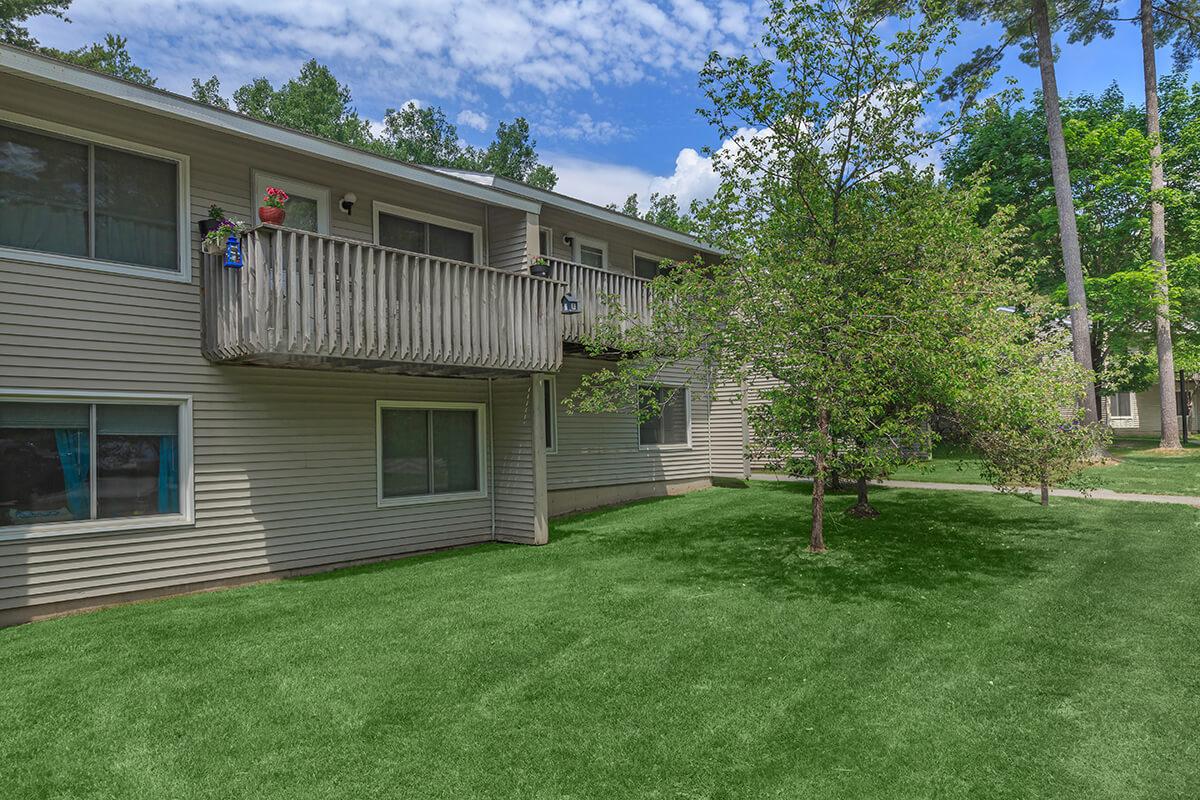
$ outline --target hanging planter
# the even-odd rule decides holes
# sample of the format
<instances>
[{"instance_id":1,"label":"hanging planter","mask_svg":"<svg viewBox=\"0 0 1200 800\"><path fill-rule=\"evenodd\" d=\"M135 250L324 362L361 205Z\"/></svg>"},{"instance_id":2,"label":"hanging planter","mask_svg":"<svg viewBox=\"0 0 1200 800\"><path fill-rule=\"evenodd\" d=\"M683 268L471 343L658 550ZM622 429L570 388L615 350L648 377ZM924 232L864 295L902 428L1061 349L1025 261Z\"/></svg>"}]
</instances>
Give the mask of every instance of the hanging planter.
<instances>
[{"instance_id":1,"label":"hanging planter","mask_svg":"<svg viewBox=\"0 0 1200 800\"><path fill-rule=\"evenodd\" d=\"M220 227L222 221L225 217L225 212L219 207L214 204L210 205L208 217L199 221L198 225L201 237L205 237L210 233L216 230Z\"/></svg>"},{"instance_id":2,"label":"hanging planter","mask_svg":"<svg viewBox=\"0 0 1200 800\"><path fill-rule=\"evenodd\" d=\"M551 270L549 262L544 258L537 258L530 264L530 273L535 276L542 277L549 277Z\"/></svg>"},{"instance_id":3,"label":"hanging planter","mask_svg":"<svg viewBox=\"0 0 1200 800\"><path fill-rule=\"evenodd\" d=\"M227 218L222 218L215 229L208 232L201 243L202 250L206 255L217 256L224 256L223 265L229 267L242 267L242 260L240 238L246 227L243 222Z\"/></svg>"},{"instance_id":4,"label":"hanging planter","mask_svg":"<svg viewBox=\"0 0 1200 800\"><path fill-rule=\"evenodd\" d=\"M258 215L261 222L274 225L282 225L286 216L285 205L289 196L282 190L275 187L268 187L261 206L258 210Z\"/></svg>"}]
</instances>

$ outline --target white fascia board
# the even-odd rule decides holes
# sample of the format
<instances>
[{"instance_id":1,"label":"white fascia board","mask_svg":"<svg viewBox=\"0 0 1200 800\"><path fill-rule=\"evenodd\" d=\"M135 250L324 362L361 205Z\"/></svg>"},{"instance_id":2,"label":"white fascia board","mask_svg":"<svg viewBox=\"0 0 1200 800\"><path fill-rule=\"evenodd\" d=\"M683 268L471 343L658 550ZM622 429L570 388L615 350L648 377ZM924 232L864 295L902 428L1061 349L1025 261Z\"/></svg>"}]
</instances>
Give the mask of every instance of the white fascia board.
<instances>
[{"instance_id":1,"label":"white fascia board","mask_svg":"<svg viewBox=\"0 0 1200 800\"><path fill-rule=\"evenodd\" d=\"M437 171L400 162L321 138L217 108L166 91L129 82L5 45L0 45L0 72L96 97L114 103L281 147L328 161L419 184L482 202L540 214L540 202L508 192L498 191L486 186Z\"/></svg>"}]
</instances>

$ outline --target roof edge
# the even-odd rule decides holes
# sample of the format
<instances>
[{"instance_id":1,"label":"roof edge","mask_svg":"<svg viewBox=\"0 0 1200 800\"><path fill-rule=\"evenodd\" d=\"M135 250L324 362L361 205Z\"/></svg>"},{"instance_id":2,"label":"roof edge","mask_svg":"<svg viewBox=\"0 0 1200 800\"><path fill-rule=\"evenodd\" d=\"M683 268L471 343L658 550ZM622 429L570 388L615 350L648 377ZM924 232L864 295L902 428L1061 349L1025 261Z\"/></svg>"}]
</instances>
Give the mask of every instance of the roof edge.
<instances>
[{"instance_id":1,"label":"roof edge","mask_svg":"<svg viewBox=\"0 0 1200 800\"><path fill-rule=\"evenodd\" d=\"M9 45L0 44L0 72L100 98L123 105L298 152L328 161L423 185L479 201L539 214L541 203L517 193L503 191L429 168L392 159L327 139L252 118L236 112L217 108L166 90L142 85Z\"/></svg>"}]
</instances>

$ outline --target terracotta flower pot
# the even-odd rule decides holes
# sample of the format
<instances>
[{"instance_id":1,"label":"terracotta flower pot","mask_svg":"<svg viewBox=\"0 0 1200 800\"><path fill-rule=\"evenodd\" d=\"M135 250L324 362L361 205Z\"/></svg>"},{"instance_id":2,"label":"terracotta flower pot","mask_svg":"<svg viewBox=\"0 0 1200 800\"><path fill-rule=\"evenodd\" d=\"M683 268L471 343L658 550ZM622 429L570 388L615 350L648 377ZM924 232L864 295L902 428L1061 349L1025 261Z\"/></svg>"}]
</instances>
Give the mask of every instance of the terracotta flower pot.
<instances>
[{"instance_id":1,"label":"terracotta flower pot","mask_svg":"<svg viewBox=\"0 0 1200 800\"><path fill-rule=\"evenodd\" d=\"M280 225L284 222L285 216L285 209L271 206L263 206L258 209L258 215L261 222L276 225Z\"/></svg>"}]
</instances>

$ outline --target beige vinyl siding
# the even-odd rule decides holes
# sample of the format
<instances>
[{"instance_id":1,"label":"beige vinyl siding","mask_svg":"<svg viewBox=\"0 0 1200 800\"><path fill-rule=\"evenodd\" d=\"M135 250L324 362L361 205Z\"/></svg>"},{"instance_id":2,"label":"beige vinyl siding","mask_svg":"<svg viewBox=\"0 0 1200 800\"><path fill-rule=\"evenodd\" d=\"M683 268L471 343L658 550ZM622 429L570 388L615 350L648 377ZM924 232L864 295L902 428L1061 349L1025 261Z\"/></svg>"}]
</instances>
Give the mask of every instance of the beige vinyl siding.
<instances>
[{"instance_id":1,"label":"beige vinyl siding","mask_svg":"<svg viewBox=\"0 0 1200 800\"><path fill-rule=\"evenodd\" d=\"M540 414L533 390L533 378L494 379L492 388L493 448L496 521L496 539L524 543L546 543L546 520L543 454L539 452Z\"/></svg>"},{"instance_id":2,"label":"beige vinyl siding","mask_svg":"<svg viewBox=\"0 0 1200 800\"><path fill-rule=\"evenodd\" d=\"M640 448L638 419L634 412L591 413L569 414L562 401L578 388L585 373L607 367L607 362L566 355L561 371L557 375L557 390L560 401L557 421L558 443L557 453L547 455L547 485L550 490L619 484L707 477L712 474L708 433L710 401L706 383L702 375L698 378L678 367L663 373L663 383L682 384L691 380L691 447L686 449L660 448Z\"/></svg>"},{"instance_id":3,"label":"beige vinyl siding","mask_svg":"<svg viewBox=\"0 0 1200 800\"><path fill-rule=\"evenodd\" d=\"M193 279L190 284L23 262L0 261L0 388L20 390L166 392L192 396L196 523L187 526L0 541L0 613L38 604L100 600L104 596L401 554L492 539L492 497L383 508L377 507L374 404L377 399L487 402L488 381L213 365L202 357L197 220L214 201L236 216L249 218L252 168L330 186L332 234L371 240L371 200L378 199L484 225L483 205L308 159L245 141L0 75L5 108L131 141L167 148L190 156ZM512 495L530 484L530 477L515 475L530 462L508 458L506 483L493 488L516 509ZM338 210L335 201L347 190L359 195L352 217ZM507 523L514 539L524 518L516 512Z\"/></svg>"},{"instance_id":4,"label":"beige vinyl siding","mask_svg":"<svg viewBox=\"0 0 1200 800\"><path fill-rule=\"evenodd\" d=\"M779 379L763 377L753 377L746 382L746 397L745 402L748 412L754 405L764 403L762 392L780 385ZM747 440L748 444L747 465L749 470L764 470L771 467L770 463L754 450L754 432L747 416Z\"/></svg>"},{"instance_id":5,"label":"beige vinyl siding","mask_svg":"<svg viewBox=\"0 0 1200 800\"><path fill-rule=\"evenodd\" d=\"M634 271L634 251L653 253L661 257L679 260L690 260L696 253L689 248L616 226L599 222L549 206L544 206L540 218L540 225L553 228L552 246L554 258L570 261L575 261L571 246L564 243L563 237L575 233L590 239L596 239L606 242L608 246L608 266L612 271L632 275Z\"/></svg>"},{"instance_id":6,"label":"beige vinyl siding","mask_svg":"<svg viewBox=\"0 0 1200 800\"><path fill-rule=\"evenodd\" d=\"M712 476L743 479L749 476L748 463L746 459L746 449L749 443L748 423L745 408L745 394L741 386L733 383L715 386L709 418L709 445L711 450Z\"/></svg>"},{"instance_id":7,"label":"beige vinyl siding","mask_svg":"<svg viewBox=\"0 0 1200 800\"><path fill-rule=\"evenodd\" d=\"M1112 418L1109 413L1110 398L1104 398L1101 405L1102 420L1111 427L1114 436L1158 437L1161 433L1161 406L1157 386L1141 392L1132 393L1130 405L1131 417L1121 418ZM1189 431L1200 431L1199 421L1194 413L1188 419ZM1197 393L1193 393L1192 409L1196 408Z\"/></svg>"},{"instance_id":8,"label":"beige vinyl siding","mask_svg":"<svg viewBox=\"0 0 1200 800\"><path fill-rule=\"evenodd\" d=\"M527 228L527 212L516 210L493 207L488 209L488 222L486 230L487 248L490 267L512 271L520 271L525 269L528 263L526 234Z\"/></svg>"}]
</instances>

